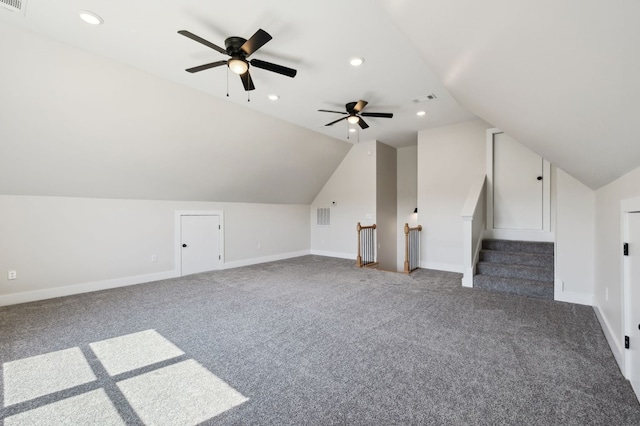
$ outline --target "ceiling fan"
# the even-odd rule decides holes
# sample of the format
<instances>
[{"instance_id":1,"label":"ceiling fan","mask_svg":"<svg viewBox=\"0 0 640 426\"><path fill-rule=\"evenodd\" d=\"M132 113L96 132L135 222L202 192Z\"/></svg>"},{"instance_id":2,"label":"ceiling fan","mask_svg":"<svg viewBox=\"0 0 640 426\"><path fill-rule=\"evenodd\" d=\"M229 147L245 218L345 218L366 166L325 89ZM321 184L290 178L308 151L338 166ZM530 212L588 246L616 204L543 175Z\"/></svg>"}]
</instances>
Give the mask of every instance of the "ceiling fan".
<instances>
[{"instance_id":1,"label":"ceiling fan","mask_svg":"<svg viewBox=\"0 0 640 426\"><path fill-rule=\"evenodd\" d=\"M350 102L345 105L346 112L327 110L321 109L317 111L342 114L346 116L325 125L326 126L330 126L343 120L347 120L351 124L358 124L362 130L370 127L361 117L369 117L390 118L394 117L392 113L362 112L362 111L368 103L362 99L357 102Z\"/></svg>"},{"instance_id":2,"label":"ceiling fan","mask_svg":"<svg viewBox=\"0 0 640 426\"><path fill-rule=\"evenodd\" d=\"M178 33L232 58L231 59L218 61L186 69L187 72L193 73L224 65L226 64L231 71L239 75L243 84L245 91L250 91L255 89L249 70L250 65L262 69L270 71L290 77L295 77L297 71L290 68L257 59L248 60L247 58L272 39L272 36L260 28L251 38L247 40L241 37L230 37L225 40L226 50L186 30L180 30Z\"/></svg>"}]
</instances>

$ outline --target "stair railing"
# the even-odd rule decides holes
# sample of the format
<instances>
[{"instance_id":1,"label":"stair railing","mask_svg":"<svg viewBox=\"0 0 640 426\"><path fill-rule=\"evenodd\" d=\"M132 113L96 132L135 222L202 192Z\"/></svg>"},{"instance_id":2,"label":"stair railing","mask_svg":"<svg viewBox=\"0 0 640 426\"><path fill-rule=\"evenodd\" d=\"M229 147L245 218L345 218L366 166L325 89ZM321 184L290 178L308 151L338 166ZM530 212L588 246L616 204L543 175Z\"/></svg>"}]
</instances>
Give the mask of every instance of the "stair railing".
<instances>
[{"instance_id":1,"label":"stair railing","mask_svg":"<svg viewBox=\"0 0 640 426\"><path fill-rule=\"evenodd\" d=\"M464 233L463 238L463 249L464 269L462 281L462 286L469 287L473 287L473 278L481 249L483 232L486 226L486 176L484 176L470 187L461 215L463 220Z\"/></svg>"},{"instance_id":2,"label":"stair railing","mask_svg":"<svg viewBox=\"0 0 640 426\"><path fill-rule=\"evenodd\" d=\"M409 273L419 267L420 255L420 234L422 230L421 224L416 227L409 227L408 223L405 223L404 227L405 241L405 251L404 272Z\"/></svg>"},{"instance_id":3,"label":"stair railing","mask_svg":"<svg viewBox=\"0 0 640 426\"><path fill-rule=\"evenodd\" d=\"M356 266L361 267L372 267L377 265L376 258L376 249L375 234L376 226L375 224L368 226L362 226L359 221L357 224L358 242L358 249L356 262Z\"/></svg>"}]
</instances>

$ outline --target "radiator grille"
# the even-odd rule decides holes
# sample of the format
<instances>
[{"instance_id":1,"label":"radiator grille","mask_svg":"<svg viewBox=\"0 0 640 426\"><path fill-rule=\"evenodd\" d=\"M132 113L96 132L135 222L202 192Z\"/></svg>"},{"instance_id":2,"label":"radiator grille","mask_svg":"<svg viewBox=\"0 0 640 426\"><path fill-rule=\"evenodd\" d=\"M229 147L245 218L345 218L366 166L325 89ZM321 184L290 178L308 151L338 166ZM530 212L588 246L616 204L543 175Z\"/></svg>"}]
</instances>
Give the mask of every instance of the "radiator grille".
<instances>
[{"instance_id":1,"label":"radiator grille","mask_svg":"<svg viewBox=\"0 0 640 426\"><path fill-rule=\"evenodd\" d=\"M330 208L326 207L326 208L319 207L318 209L317 207L317 220L316 224L319 226L329 226L330 224Z\"/></svg>"},{"instance_id":2,"label":"radiator grille","mask_svg":"<svg viewBox=\"0 0 640 426\"><path fill-rule=\"evenodd\" d=\"M0 0L0 5L1 5L5 8L14 11L19 11L23 10L24 0Z\"/></svg>"}]
</instances>

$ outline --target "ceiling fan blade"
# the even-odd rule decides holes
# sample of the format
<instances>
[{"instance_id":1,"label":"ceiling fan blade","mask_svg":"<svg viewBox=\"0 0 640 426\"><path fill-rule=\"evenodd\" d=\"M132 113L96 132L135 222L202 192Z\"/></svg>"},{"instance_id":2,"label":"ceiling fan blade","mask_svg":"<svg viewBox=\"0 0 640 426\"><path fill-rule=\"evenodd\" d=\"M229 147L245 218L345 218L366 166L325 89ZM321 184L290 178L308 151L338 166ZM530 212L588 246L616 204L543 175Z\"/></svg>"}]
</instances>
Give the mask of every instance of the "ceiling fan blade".
<instances>
[{"instance_id":1,"label":"ceiling fan blade","mask_svg":"<svg viewBox=\"0 0 640 426\"><path fill-rule=\"evenodd\" d=\"M359 100L355 106L354 105L353 110L359 113L368 103L368 102L361 100Z\"/></svg>"},{"instance_id":2,"label":"ceiling fan blade","mask_svg":"<svg viewBox=\"0 0 640 426\"><path fill-rule=\"evenodd\" d=\"M188 72L193 73L220 66L225 64L228 62L225 60L221 60L223 61L219 61L194 67L185 70Z\"/></svg>"},{"instance_id":3,"label":"ceiling fan blade","mask_svg":"<svg viewBox=\"0 0 640 426\"><path fill-rule=\"evenodd\" d=\"M324 125L326 126L330 126L334 124L343 120L345 120L349 117L343 117L327 124Z\"/></svg>"},{"instance_id":4,"label":"ceiling fan blade","mask_svg":"<svg viewBox=\"0 0 640 426\"><path fill-rule=\"evenodd\" d=\"M394 114L390 113L384 113L368 112L364 112L360 114L363 116L373 117L388 118L392 118Z\"/></svg>"},{"instance_id":5,"label":"ceiling fan blade","mask_svg":"<svg viewBox=\"0 0 640 426\"><path fill-rule=\"evenodd\" d=\"M318 111L322 112L326 112L342 114L346 115L347 114L346 112L338 111L329 110L319 109Z\"/></svg>"},{"instance_id":6,"label":"ceiling fan blade","mask_svg":"<svg viewBox=\"0 0 640 426\"><path fill-rule=\"evenodd\" d=\"M256 33L241 46L241 50L245 52L247 57L256 51L273 38L265 30L259 29Z\"/></svg>"},{"instance_id":7,"label":"ceiling fan blade","mask_svg":"<svg viewBox=\"0 0 640 426\"><path fill-rule=\"evenodd\" d=\"M251 77L249 71L248 71L243 74L240 75L245 91L248 91L255 90L255 86L254 85Z\"/></svg>"},{"instance_id":8,"label":"ceiling fan blade","mask_svg":"<svg viewBox=\"0 0 640 426\"><path fill-rule=\"evenodd\" d=\"M179 30L178 33L193 40L213 49L223 54L228 55L228 52L224 49L198 36L188 31L184 30Z\"/></svg>"},{"instance_id":9,"label":"ceiling fan blade","mask_svg":"<svg viewBox=\"0 0 640 426\"><path fill-rule=\"evenodd\" d=\"M358 120L358 125L359 125L361 129L365 129L369 127L369 126L360 116L359 122Z\"/></svg>"},{"instance_id":10,"label":"ceiling fan blade","mask_svg":"<svg viewBox=\"0 0 640 426\"><path fill-rule=\"evenodd\" d=\"M248 61L255 67L278 73L292 78L297 74L297 71L293 69L279 65L256 59Z\"/></svg>"}]
</instances>

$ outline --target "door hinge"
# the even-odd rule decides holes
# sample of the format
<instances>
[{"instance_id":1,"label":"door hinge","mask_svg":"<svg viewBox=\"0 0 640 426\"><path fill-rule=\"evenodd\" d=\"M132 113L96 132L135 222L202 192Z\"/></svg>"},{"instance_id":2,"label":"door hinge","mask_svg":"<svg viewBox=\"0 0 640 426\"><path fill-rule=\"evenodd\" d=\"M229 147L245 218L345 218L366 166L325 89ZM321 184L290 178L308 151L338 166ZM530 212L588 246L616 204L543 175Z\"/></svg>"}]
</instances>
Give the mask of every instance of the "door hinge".
<instances>
[{"instance_id":1,"label":"door hinge","mask_svg":"<svg viewBox=\"0 0 640 426\"><path fill-rule=\"evenodd\" d=\"M625 349L629 349L630 345L630 340L629 336L625 336Z\"/></svg>"},{"instance_id":2,"label":"door hinge","mask_svg":"<svg viewBox=\"0 0 640 426\"><path fill-rule=\"evenodd\" d=\"M629 244L627 243L623 243L623 254L624 256L628 256L629 254Z\"/></svg>"}]
</instances>

